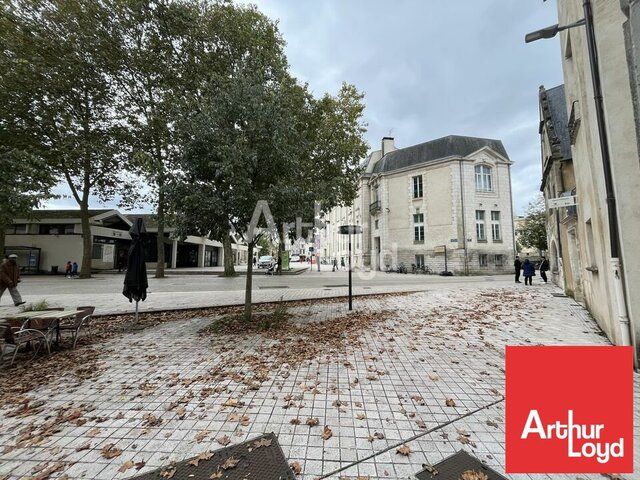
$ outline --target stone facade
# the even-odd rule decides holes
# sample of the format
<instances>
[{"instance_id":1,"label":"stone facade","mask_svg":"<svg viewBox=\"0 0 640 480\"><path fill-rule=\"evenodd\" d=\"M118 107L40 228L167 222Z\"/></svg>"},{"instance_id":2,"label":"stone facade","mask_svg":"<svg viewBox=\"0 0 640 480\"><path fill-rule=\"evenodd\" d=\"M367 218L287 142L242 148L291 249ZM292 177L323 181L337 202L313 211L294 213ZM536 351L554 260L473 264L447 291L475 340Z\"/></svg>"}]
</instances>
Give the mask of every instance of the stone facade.
<instances>
[{"instance_id":1,"label":"stone facade","mask_svg":"<svg viewBox=\"0 0 640 480\"><path fill-rule=\"evenodd\" d=\"M572 175L574 179L578 202L574 220L575 250L573 254L577 267L573 269L576 298L584 303L612 342L616 344L634 344L637 348L640 335L640 296L631 294L640 290L640 257L638 249L640 234L640 215L637 207L640 203L640 167L637 132L634 112L635 70L629 68L633 55L628 50L635 26L625 14L631 14L630 6L635 5L636 1L591 0L602 90L605 127L608 137L612 181L617 202L617 216L620 252L619 258L612 258L611 253L606 188L597 119L585 26L573 28L560 32L568 125L571 136ZM567 25L584 18L583 0L563 0L558 2L559 25ZM567 278L563 282L567 289Z\"/></svg>"},{"instance_id":2,"label":"stone facade","mask_svg":"<svg viewBox=\"0 0 640 480\"><path fill-rule=\"evenodd\" d=\"M352 246L355 267L376 270L386 270L402 263L409 269L414 265L423 264L435 273L444 271L446 254L446 269L456 274L482 274L511 272L514 255L513 215L511 198L510 161L500 142L468 137L447 137L404 149L396 149L392 138L383 139L381 149L372 153L366 161L366 171L360 182L359 195L351 206L335 208L325 216L322 255L341 264L348 256L348 240L337 233L339 225L350 223L362 226L364 234L354 236ZM476 188L476 166L485 169L487 188ZM476 215L485 217L476 230Z\"/></svg>"}]
</instances>

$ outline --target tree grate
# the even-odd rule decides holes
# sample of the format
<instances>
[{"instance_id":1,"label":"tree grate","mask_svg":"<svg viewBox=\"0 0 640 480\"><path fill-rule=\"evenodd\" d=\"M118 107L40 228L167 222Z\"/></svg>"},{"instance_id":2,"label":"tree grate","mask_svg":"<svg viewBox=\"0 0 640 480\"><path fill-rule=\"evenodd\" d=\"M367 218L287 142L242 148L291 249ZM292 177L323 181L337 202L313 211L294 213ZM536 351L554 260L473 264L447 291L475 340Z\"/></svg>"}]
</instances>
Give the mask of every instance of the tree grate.
<instances>
[{"instance_id":1,"label":"tree grate","mask_svg":"<svg viewBox=\"0 0 640 480\"><path fill-rule=\"evenodd\" d=\"M431 467L427 467L416 475L417 480L461 480L463 472L471 471L480 472L487 476L487 480L507 480L506 478L485 465L475 457L463 450L462 450Z\"/></svg>"},{"instance_id":2,"label":"tree grate","mask_svg":"<svg viewBox=\"0 0 640 480\"><path fill-rule=\"evenodd\" d=\"M193 458L175 464L166 466L134 478L138 480L162 480L168 478L175 480L208 480L212 478L223 480L257 479L262 480L295 480L295 476L287 462L275 434L269 433L245 442L215 451L209 459L199 461L197 467L189 463ZM167 473L171 471L175 468L173 475L169 477ZM230 463L236 466L229 467ZM207 451L205 446L202 451Z\"/></svg>"}]
</instances>

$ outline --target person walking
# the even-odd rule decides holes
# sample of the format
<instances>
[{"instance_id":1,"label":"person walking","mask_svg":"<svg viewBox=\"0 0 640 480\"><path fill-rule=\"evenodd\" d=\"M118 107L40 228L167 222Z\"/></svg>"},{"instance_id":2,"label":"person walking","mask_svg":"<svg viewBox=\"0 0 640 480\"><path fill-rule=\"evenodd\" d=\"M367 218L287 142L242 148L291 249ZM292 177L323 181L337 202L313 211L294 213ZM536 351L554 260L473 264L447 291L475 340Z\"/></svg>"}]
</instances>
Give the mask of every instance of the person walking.
<instances>
[{"instance_id":1,"label":"person walking","mask_svg":"<svg viewBox=\"0 0 640 480\"><path fill-rule=\"evenodd\" d=\"M67 278L71 278L72 274L72 265L71 261L69 261L66 263L65 270L65 277Z\"/></svg>"},{"instance_id":2,"label":"person walking","mask_svg":"<svg viewBox=\"0 0 640 480\"><path fill-rule=\"evenodd\" d=\"M514 263L515 275L515 283L521 283L520 278L522 267L522 263L518 255L517 257L516 255Z\"/></svg>"},{"instance_id":3,"label":"person walking","mask_svg":"<svg viewBox=\"0 0 640 480\"><path fill-rule=\"evenodd\" d=\"M71 274L72 277L78 277L78 273L79 267L77 263L77 262L74 261L72 265L72 269Z\"/></svg>"},{"instance_id":4,"label":"person walking","mask_svg":"<svg viewBox=\"0 0 640 480\"><path fill-rule=\"evenodd\" d=\"M19 267L17 264L17 254L11 254L6 261L3 262L0 266L0 300L6 289L8 289L15 306L21 305L25 303L22 299L20 294L17 289L17 285L21 282Z\"/></svg>"},{"instance_id":5,"label":"person walking","mask_svg":"<svg viewBox=\"0 0 640 480\"><path fill-rule=\"evenodd\" d=\"M525 281L525 285L532 285L532 277L535 276L535 267L533 263L527 258L524 262L523 267L523 274Z\"/></svg>"},{"instance_id":6,"label":"person walking","mask_svg":"<svg viewBox=\"0 0 640 480\"><path fill-rule=\"evenodd\" d=\"M542 261L539 268L541 277L546 284L548 280L546 272L549 270L549 262L543 255L542 257Z\"/></svg>"}]
</instances>

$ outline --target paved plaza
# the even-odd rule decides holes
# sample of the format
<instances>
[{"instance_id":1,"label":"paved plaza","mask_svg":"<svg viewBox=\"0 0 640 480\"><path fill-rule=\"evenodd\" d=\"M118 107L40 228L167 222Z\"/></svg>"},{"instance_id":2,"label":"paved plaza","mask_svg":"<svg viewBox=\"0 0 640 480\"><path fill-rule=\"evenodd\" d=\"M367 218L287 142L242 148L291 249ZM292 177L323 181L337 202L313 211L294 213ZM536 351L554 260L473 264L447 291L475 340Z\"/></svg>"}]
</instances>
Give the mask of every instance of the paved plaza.
<instances>
[{"instance_id":1,"label":"paved plaza","mask_svg":"<svg viewBox=\"0 0 640 480\"><path fill-rule=\"evenodd\" d=\"M587 313L570 298L553 296L559 291L550 285L497 287L486 282L473 285L435 285L425 292L357 298L354 313L348 313L342 300L306 301L288 307L290 322L283 327L262 331L211 330L213 315L167 321L136 333L120 334L3 372L3 386L19 377L21 389L0 395L0 478L90 478L101 479L126 478L272 431L276 434L286 457L301 467L300 478L406 478L464 448L500 472L504 472L504 370L504 346L508 344L608 344ZM396 444L476 409L482 410L433 433L411 441L399 453ZM603 478L584 475L518 475L511 478ZM639 415L636 409L635 456L637 465L640 445ZM42 375L42 385L33 382L34 370ZM636 376L635 395L640 392L640 380Z\"/></svg>"},{"instance_id":2,"label":"paved plaza","mask_svg":"<svg viewBox=\"0 0 640 480\"><path fill-rule=\"evenodd\" d=\"M89 280L71 279L61 276L24 276L19 288L24 300L30 303L46 300L50 305L69 308L88 304L96 306L96 314L129 313L134 308L122 294L124 274L98 274ZM240 304L244 302L245 275L228 278L220 277L216 275L176 274L169 273L166 278L156 279L149 275L149 287L147 301L140 303L140 311L194 308ZM253 302L330 298L347 294L348 276L346 271L332 272L328 266L323 264L324 272L308 271L301 274L276 276L256 275L253 279ZM441 277L437 275L391 274L381 272L355 272L353 276L354 294L389 293L407 291L418 291L447 286L489 283L496 286L511 285L512 276ZM15 311L8 293L0 301L0 314Z\"/></svg>"}]
</instances>

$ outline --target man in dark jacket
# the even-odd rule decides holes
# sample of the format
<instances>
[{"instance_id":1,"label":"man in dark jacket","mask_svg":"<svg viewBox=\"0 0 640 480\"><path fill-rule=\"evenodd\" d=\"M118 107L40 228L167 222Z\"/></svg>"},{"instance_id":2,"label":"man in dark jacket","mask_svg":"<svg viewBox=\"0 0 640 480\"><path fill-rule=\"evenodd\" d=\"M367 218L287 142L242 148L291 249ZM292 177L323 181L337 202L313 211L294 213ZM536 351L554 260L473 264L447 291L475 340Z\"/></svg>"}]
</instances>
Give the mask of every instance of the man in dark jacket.
<instances>
[{"instance_id":1,"label":"man in dark jacket","mask_svg":"<svg viewBox=\"0 0 640 480\"><path fill-rule=\"evenodd\" d=\"M526 258L523 264L523 273L525 281L525 285L532 285L532 277L535 276L535 267L533 263L527 258Z\"/></svg>"},{"instance_id":2,"label":"man in dark jacket","mask_svg":"<svg viewBox=\"0 0 640 480\"><path fill-rule=\"evenodd\" d=\"M541 257L542 261L539 268L541 277L546 284L547 282L547 277L546 273L549 269L549 261L543 256Z\"/></svg>"},{"instance_id":3,"label":"man in dark jacket","mask_svg":"<svg viewBox=\"0 0 640 480\"><path fill-rule=\"evenodd\" d=\"M19 267L17 264L17 255L11 254L6 261L4 261L0 267L0 300L6 289L8 289L15 305L18 306L25 303L22 299L17 289L17 286L20 281Z\"/></svg>"},{"instance_id":4,"label":"man in dark jacket","mask_svg":"<svg viewBox=\"0 0 640 480\"><path fill-rule=\"evenodd\" d=\"M521 283L520 278L520 276L522 268L522 264L519 258L519 256L516 256L514 263L515 273L515 283Z\"/></svg>"}]
</instances>

